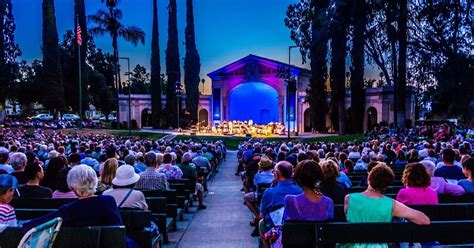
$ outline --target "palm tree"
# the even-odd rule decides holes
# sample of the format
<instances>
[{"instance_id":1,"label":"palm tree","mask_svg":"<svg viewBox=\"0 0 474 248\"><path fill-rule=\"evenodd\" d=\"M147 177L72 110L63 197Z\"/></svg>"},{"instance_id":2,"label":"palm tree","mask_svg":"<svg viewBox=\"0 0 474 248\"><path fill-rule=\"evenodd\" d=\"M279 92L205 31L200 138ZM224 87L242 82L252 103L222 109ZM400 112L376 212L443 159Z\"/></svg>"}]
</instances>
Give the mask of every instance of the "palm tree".
<instances>
[{"instance_id":1,"label":"palm tree","mask_svg":"<svg viewBox=\"0 0 474 248\"><path fill-rule=\"evenodd\" d=\"M109 5L109 2L118 2L116 1L111 1L107 1L108 11L104 10L98 10L96 14L88 16L88 20L98 25L91 28L89 31L91 34L96 36L101 35L108 33L112 39L113 53L115 64L116 84L116 92L117 122L119 122L118 95L121 88L120 79L120 75L118 65L118 38L120 37L130 42L136 46L140 43L144 44L145 40L145 34L143 30L136 26L124 26L120 21L122 18L122 10L115 8L115 5Z\"/></svg>"}]
</instances>

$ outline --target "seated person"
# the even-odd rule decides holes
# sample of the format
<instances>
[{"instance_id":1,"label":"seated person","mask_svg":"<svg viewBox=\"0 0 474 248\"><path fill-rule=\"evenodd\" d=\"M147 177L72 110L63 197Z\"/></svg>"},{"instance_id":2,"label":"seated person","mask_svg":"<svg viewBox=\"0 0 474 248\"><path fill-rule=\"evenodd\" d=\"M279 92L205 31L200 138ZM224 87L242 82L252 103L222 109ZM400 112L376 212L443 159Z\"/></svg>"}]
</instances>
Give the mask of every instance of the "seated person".
<instances>
[{"instance_id":1,"label":"seated person","mask_svg":"<svg viewBox=\"0 0 474 248\"><path fill-rule=\"evenodd\" d=\"M52 198L52 190L46 187L40 186L40 183L44 177L44 173L43 168L36 162L27 164L25 168L25 173L28 180L26 184L22 185L18 188L19 197L28 198Z\"/></svg>"},{"instance_id":2,"label":"seated person","mask_svg":"<svg viewBox=\"0 0 474 248\"><path fill-rule=\"evenodd\" d=\"M431 179L431 188L433 188L437 193L438 194L443 194L460 195L464 194L464 190L461 186L448 183L443 177L435 177L434 174L435 166L434 162L433 162L429 160L423 160L419 162L425 167L425 168L428 174L430 175Z\"/></svg>"},{"instance_id":3,"label":"seated person","mask_svg":"<svg viewBox=\"0 0 474 248\"><path fill-rule=\"evenodd\" d=\"M56 185L57 190L53 191L52 198L77 198L76 194L70 189L67 183L67 179L68 173L69 172L71 168L70 167L66 167L66 168L61 169L57 175L57 187Z\"/></svg>"},{"instance_id":4,"label":"seated person","mask_svg":"<svg viewBox=\"0 0 474 248\"><path fill-rule=\"evenodd\" d=\"M57 210L53 212L23 224L23 232L26 232L30 229L53 219L60 216L63 220L63 226L70 227L104 226L113 226L122 225L121 217L114 198L110 196L98 196L94 195L98 180L95 172L90 166L84 165L76 165L69 171L67 179L68 186L74 191L79 200L69 204L64 205Z\"/></svg>"},{"instance_id":5,"label":"seated person","mask_svg":"<svg viewBox=\"0 0 474 248\"><path fill-rule=\"evenodd\" d=\"M339 175L339 168L336 162L332 160L326 160L321 163L321 167L324 175L324 179L322 181L320 185L320 191L326 196L332 199L335 204L343 204L345 195L347 194L346 188L340 184L336 180Z\"/></svg>"},{"instance_id":6,"label":"seated person","mask_svg":"<svg viewBox=\"0 0 474 248\"><path fill-rule=\"evenodd\" d=\"M435 170L434 175L438 177L442 177L448 180L448 181L457 182L458 180L465 179L465 177L463 173L462 168L454 164L455 158L455 152L451 149L445 149L442 153L442 162L443 162L441 166Z\"/></svg>"},{"instance_id":7,"label":"seated person","mask_svg":"<svg viewBox=\"0 0 474 248\"><path fill-rule=\"evenodd\" d=\"M427 172L424 166L420 163L409 163L405 168L402 178L402 183L407 187L400 190L397 195L397 201L409 205L438 205L438 196L436 191L430 187L431 183L431 178Z\"/></svg>"},{"instance_id":8,"label":"seated person","mask_svg":"<svg viewBox=\"0 0 474 248\"><path fill-rule=\"evenodd\" d=\"M25 184L28 180L24 171L25 168L27 163L27 158L25 154L20 152L14 152L10 157L10 163L15 172L10 173L17 178L19 184Z\"/></svg>"},{"instance_id":9,"label":"seated person","mask_svg":"<svg viewBox=\"0 0 474 248\"><path fill-rule=\"evenodd\" d=\"M112 180L113 188L108 190L104 191L102 195L107 196L111 196L114 198L118 208L125 208L140 209L147 210L148 206L145 200L144 194L140 191L134 189L135 183L139 180L140 176L136 174L133 166L127 164L120 166L117 170L115 178Z\"/></svg>"},{"instance_id":10,"label":"seated person","mask_svg":"<svg viewBox=\"0 0 474 248\"><path fill-rule=\"evenodd\" d=\"M462 170L467 179L460 180L458 183L465 191L466 194L474 194L474 158L473 157L466 159L462 164Z\"/></svg>"},{"instance_id":11,"label":"seated person","mask_svg":"<svg viewBox=\"0 0 474 248\"><path fill-rule=\"evenodd\" d=\"M244 196L244 203L250 210L254 215L254 219L251 223L252 227L258 224L259 218L259 214L257 206L256 207L257 200L258 184L271 184L274 179L274 175L272 170L274 165L272 160L265 156L262 156L259 163L259 170L255 176L254 175L253 183L256 187L256 191L247 193Z\"/></svg>"},{"instance_id":12,"label":"seated person","mask_svg":"<svg viewBox=\"0 0 474 248\"><path fill-rule=\"evenodd\" d=\"M195 165L191 163L192 158L192 154L188 152L187 152L183 154L181 164L178 165L182 172L183 173L182 178L189 179L190 183L194 185L195 191L195 195L196 195L198 199L199 205L197 209L199 210L208 208L203 204L204 188L202 184L197 182L198 179L196 170L194 166Z\"/></svg>"},{"instance_id":13,"label":"seated person","mask_svg":"<svg viewBox=\"0 0 474 248\"><path fill-rule=\"evenodd\" d=\"M103 168L100 172L99 183L98 185L96 194L101 194L108 189L112 188L112 181L115 177L118 166L118 160L115 158L108 158L103 164Z\"/></svg>"},{"instance_id":14,"label":"seated person","mask_svg":"<svg viewBox=\"0 0 474 248\"><path fill-rule=\"evenodd\" d=\"M369 184L367 190L363 192L350 194L345 197L344 208L346 215L347 221L356 223L359 222L391 222L393 217L405 218L416 224L422 225L426 225L430 224L430 219L423 213L408 207L402 203L383 195L383 193L389 185L393 184L394 178L394 172L386 165L382 164L374 167L369 174L368 182ZM373 244L373 247L388 247L388 244Z\"/></svg>"},{"instance_id":15,"label":"seated person","mask_svg":"<svg viewBox=\"0 0 474 248\"><path fill-rule=\"evenodd\" d=\"M314 221L323 221L335 218L334 217L334 204L331 198L324 196L318 187L324 178L324 174L319 164L311 160L305 160L300 162L296 168L294 178L296 183L303 189L303 193L298 195L287 195L285 198L285 207L283 215L283 222L287 220ZM281 234L276 243L271 247L281 247Z\"/></svg>"},{"instance_id":16,"label":"seated person","mask_svg":"<svg viewBox=\"0 0 474 248\"><path fill-rule=\"evenodd\" d=\"M374 167L380 163L376 161L371 161L367 167L367 172L368 174L363 176L359 184L359 186L363 186L364 187L368 186L368 175L373 167Z\"/></svg>"},{"instance_id":17,"label":"seated person","mask_svg":"<svg viewBox=\"0 0 474 248\"><path fill-rule=\"evenodd\" d=\"M158 162L158 155L151 151L146 153L144 158L146 166L147 166L146 170L140 173L140 179L136 182L135 188L139 190L165 190L169 188L166 176L162 173L159 173L156 167Z\"/></svg>"},{"instance_id":18,"label":"seated person","mask_svg":"<svg viewBox=\"0 0 474 248\"><path fill-rule=\"evenodd\" d=\"M13 176L5 174L0 174L0 224L11 226L16 226L17 222L15 212L13 207L9 204L13 197L15 190L18 186L17 179Z\"/></svg>"},{"instance_id":19,"label":"seated person","mask_svg":"<svg viewBox=\"0 0 474 248\"><path fill-rule=\"evenodd\" d=\"M183 174L181 170L178 166L172 164L173 160L172 154L168 153L163 156L163 163L158 170L161 173L165 174L166 178L169 179L181 179Z\"/></svg>"},{"instance_id":20,"label":"seated person","mask_svg":"<svg viewBox=\"0 0 474 248\"><path fill-rule=\"evenodd\" d=\"M273 227L273 223L269 214L277 208L279 207L283 207L284 203L284 197L287 195L297 195L302 193L302 190L299 186L295 185L292 179L293 167L290 163L285 161L281 161L275 166L274 173L275 179L273 180L277 182L277 185L275 187L269 188L264 192L262 198L260 206L260 221L258 227L259 233L263 241L264 234L272 227ZM254 231L253 236L257 236Z\"/></svg>"},{"instance_id":21,"label":"seated person","mask_svg":"<svg viewBox=\"0 0 474 248\"><path fill-rule=\"evenodd\" d=\"M408 161L407 161L405 152L402 150L400 150L396 152L396 157L392 163L392 168L403 168L407 165Z\"/></svg>"}]
</instances>

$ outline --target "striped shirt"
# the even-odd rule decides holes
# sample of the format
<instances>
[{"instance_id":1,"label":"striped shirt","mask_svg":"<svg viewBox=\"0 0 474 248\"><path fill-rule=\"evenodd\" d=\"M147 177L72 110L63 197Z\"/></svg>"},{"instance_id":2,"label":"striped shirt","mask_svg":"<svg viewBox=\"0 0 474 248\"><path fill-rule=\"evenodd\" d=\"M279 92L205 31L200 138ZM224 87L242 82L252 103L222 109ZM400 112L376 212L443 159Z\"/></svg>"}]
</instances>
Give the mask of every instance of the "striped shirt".
<instances>
[{"instance_id":1,"label":"striped shirt","mask_svg":"<svg viewBox=\"0 0 474 248\"><path fill-rule=\"evenodd\" d=\"M13 207L7 204L0 204L0 224L5 224L11 226L16 226L17 224L16 215Z\"/></svg>"}]
</instances>

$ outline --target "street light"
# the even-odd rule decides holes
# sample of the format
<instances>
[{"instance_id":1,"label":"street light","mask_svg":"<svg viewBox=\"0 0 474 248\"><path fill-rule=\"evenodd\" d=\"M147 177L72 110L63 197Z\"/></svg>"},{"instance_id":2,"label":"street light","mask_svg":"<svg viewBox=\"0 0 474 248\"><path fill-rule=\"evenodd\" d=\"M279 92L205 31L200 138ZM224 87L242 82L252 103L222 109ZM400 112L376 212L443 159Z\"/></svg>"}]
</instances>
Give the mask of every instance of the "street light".
<instances>
[{"instance_id":1,"label":"street light","mask_svg":"<svg viewBox=\"0 0 474 248\"><path fill-rule=\"evenodd\" d=\"M296 48L299 46L291 45L293 46L289 46L288 51L288 64L287 83L287 116L288 134L288 143L290 140L290 104L289 100L290 101L289 97L291 92L290 93L291 75L291 49Z\"/></svg>"},{"instance_id":2,"label":"street light","mask_svg":"<svg viewBox=\"0 0 474 248\"><path fill-rule=\"evenodd\" d=\"M176 88L177 104L177 128L179 133L180 127L180 99L182 95L183 91L182 86L180 81L176 81Z\"/></svg>"},{"instance_id":3,"label":"street light","mask_svg":"<svg viewBox=\"0 0 474 248\"><path fill-rule=\"evenodd\" d=\"M130 59L127 57L119 57L119 59L126 60L128 64L128 73L127 71L128 79L128 116L127 120L128 122L128 126L129 136L131 136L131 80L130 63Z\"/></svg>"}]
</instances>

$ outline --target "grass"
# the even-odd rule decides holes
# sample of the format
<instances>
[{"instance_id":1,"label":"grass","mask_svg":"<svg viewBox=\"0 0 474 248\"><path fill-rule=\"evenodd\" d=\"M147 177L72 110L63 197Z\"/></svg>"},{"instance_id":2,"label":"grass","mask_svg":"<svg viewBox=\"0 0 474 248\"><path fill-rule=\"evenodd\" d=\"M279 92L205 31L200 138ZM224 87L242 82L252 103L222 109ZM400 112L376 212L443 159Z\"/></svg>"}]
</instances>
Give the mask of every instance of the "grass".
<instances>
[{"instance_id":1,"label":"grass","mask_svg":"<svg viewBox=\"0 0 474 248\"><path fill-rule=\"evenodd\" d=\"M125 130L112 130L114 131L109 131L109 132L111 135L122 136L126 137L131 136L148 139L155 139L157 140L162 138L168 135L169 134L164 133L144 132L136 131L132 131L130 136L129 133L129 132Z\"/></svg>"}]
</instances>

